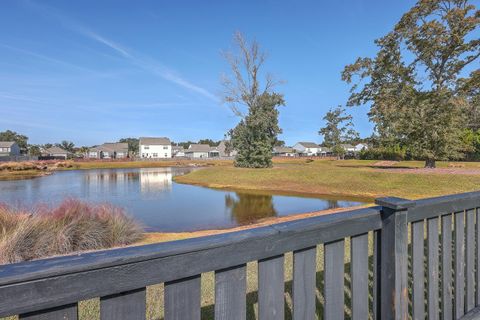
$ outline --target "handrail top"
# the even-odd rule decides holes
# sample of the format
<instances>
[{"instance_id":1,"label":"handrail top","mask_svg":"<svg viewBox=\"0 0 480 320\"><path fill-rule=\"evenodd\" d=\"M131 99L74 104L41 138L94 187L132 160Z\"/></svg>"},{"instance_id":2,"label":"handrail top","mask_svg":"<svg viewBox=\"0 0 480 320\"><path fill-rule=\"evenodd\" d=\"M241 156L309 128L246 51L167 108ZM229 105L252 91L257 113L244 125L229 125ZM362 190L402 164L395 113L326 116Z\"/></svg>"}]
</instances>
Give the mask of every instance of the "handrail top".
<instances>
[{"instance_id":1,"label":"handrail top","mask_svg":"<svg viewBox=\"0 0 480 320\"><path fill-rule=\"evenodd\" d=\"M380 215L381 207L377 206L368 207L288 221L275 224L219 234L152 244L111 249L49 258L37 260L4 265L0 265L0 287L17 283L94 270L141 262L156 259L203 251L216 248L229 246L243 242L256 241L263 238L268 239L273 236L289 235L324 228L330 224L347 223L354 220L376 215Z\"/></svg>"}]
</instances>

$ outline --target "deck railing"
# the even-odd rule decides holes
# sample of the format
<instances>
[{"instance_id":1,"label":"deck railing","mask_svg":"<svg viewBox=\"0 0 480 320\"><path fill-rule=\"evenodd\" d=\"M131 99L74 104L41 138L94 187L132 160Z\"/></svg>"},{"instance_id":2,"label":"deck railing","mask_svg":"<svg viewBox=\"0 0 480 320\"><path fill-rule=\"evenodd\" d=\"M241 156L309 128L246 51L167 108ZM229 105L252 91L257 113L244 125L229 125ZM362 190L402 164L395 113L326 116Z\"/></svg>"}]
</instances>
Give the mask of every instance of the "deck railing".
<instances>
[{"instance_id":1,"label":"deck railing","mask_svg":"<svg viewBox=\"0 0 480 320\"><path fill-rule=\"evenodd\" d=\"M480 215L480 192L462 194L414 201L396 198L377 199L378 206L303 219L235 232L179 241L81 254L2 266L0 268L0 317L19 315L20 319L77 319L78 301L100 297L100 319L146 319L146 287L164 282L164 319L201 319L201 273L215 271L215 296L214 319L246 319L246 263L258 260L258 319L284 319L285 301L284 258L286 253L293 252L293 280L291 298L293 319L314 319L317 308L316 259L317 245L324 244L323 310L319 317L325 319L344 319L347 303L350 309L348 316L354 319L426 319L475 319L480 300ZM351 301L345 302L345 273L349 273ZM350 243L350 270L345 269L345 239ZM369 260L369 236L373 241L373 253ZM373 296L373 303L369 302L369 296Z\"/></svg>"}]
</instances>

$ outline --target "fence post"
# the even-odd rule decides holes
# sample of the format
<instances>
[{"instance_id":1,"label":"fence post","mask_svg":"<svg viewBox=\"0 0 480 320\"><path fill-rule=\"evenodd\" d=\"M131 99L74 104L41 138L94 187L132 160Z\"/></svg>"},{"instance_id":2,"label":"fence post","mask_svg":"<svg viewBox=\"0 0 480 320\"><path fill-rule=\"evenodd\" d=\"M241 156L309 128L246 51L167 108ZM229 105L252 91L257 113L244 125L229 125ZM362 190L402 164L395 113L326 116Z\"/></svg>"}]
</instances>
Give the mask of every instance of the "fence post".
<instances>
[{"instance_id":1,"label":"fence post","mask_svg":"<svg viewBox=\"0 0 480 320\"><path fill-rule=\"evenodd\" d=\"M393 197L382 198L376 199L375 203L382 206L382 222L380 252L380 291L379 295L381 320L402 320L408 318L408 282L407 278L408 266L408 238L407 217L408 209L415 205L414 201Z\"/></svg>"}]
</instances>

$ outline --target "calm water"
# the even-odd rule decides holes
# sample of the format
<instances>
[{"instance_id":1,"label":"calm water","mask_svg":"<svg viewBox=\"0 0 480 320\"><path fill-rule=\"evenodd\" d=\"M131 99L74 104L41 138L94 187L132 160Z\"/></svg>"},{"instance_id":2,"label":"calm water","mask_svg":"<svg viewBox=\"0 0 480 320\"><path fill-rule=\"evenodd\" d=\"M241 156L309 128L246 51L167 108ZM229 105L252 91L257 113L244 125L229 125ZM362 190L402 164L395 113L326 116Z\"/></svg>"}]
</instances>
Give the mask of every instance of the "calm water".
<instances>
[{"instance_id":1,"label":"calm water","mask_svg":"<svg viewBox=\"0 0 480 320\"><path fill-rule=\"evenodd\" d=\"M260 218L282 216L339 207L359 205L361 202L278 195L269 195L218 190L176 183L171 180L174 176L188 173L195 169L187 168L144 168L140 169L109 169L57 172L48 176L28 180L0 181L0 201L15 205L29 206L38 203L54 204L69 196L95 202L108 202L124 208L144 224L149 231L186 231L230 227L250 223Z\"/></svg>"}]
</instances>

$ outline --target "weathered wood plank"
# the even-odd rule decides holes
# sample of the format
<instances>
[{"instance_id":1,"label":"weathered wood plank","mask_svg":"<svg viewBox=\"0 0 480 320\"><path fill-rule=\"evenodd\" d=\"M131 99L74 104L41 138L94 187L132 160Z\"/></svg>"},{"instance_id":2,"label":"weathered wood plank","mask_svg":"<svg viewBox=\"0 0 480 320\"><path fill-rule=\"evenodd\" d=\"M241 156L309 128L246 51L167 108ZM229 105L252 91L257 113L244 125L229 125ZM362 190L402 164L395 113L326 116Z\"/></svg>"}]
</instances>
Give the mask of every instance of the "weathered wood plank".
<instances>
[{"instance_id":1,"label":"weathered wood plank","mask_svg":"<svg viewBox=\"0 0 480 320\"><path fill-rule=\"evenodd\" d=\"M259 319L266 320L284 319L284 293L285 289L284 284L284 255L258 260L258 307Z\"/></svg>"},{"instance_id":2,"label":"weathered wood plank","mask_svg":"<svg viewBox=\"0 0 480 320\"><path fill-rule=\"evenodd\" d=\"M368 234L351 237L351 284L352 306L352 320L359 320L368 319Z\"/></svg>"},{"instance_id":3,"label":"weathered wood plank","mask_svg":"<svg viewBox=\"0 0 480 320\"><path fill-rule=\"evenodd\" d=\"M412 297L413 319L425 319L425 305L424 282L425 278L424 243L424 220L411 223L412 232L411 230L412 240L412 266L413 288Z\"/></svg>"},{"instance_id":4,"label":"weathered wood plank","mask_svg":"<svg viewBox=\"0 0 480 320\"><path fill-rule=\"evenodd\" d=\"M73 304L50 309L21 315L20 314L19 319L24 320L77 320L77 304Z\"/></svg>"},{"instance_id":5,"label":"weathered wood plank","mask_svg":"<svg viewBox=\"0 0 480 320\"><path fill-rule=\"evenodd\" d=\"M453 314L452 299L453 295L452 274L452 215L448 214L441 217L442 225L442 312L443 320L453 320Z\"/></svg>"},{"instance_id":6,"label":"weathered wood plank","mask_svg":"<svg viewBox=\"0 0 480 320\"><path fill-rule=\"evenodd\" d=\"M382 215L383 225L381 243L381 294L382 298L381 307L381 320L400 319L407 319L408 315L408 231L407 216L410 209L415 203L404 199L392 198L386 198L383 202Z\"/></svg>"},{"instance_id":7,"label":"weathered wood plank","mask_svg":"<svg viewBox=\"0 0 480 320\"><path fill-rule=\"evenodd\" d=\"M200 320L200 297L201 275L190 277L165 283L165 288L164 292L165 298L165 320L182 320L186 319L193 320Z\"/></svg>"},{"instance_id":8,"label":"weathered wood plank","mask_svg":"<svg viewBox=\"0 0 480 320\"><path fill-rule=\"evenodd\" d=\"M465 270L466 282L465 307L465 313L467 313L475 307L475 209L466 210L466 266Z\"/></svg>"},{"instance_id":9,"label":"weathered wood plank","mask_svg":"<svg viewBox=\"0 0 480 320\"><path fill-rule=\"evenodd\" d=\"M311 320L315 319L315 315L316 307L315 303L316 277L316 247L311 247L303 250L295 251L293 255L294 259L293 266L293 319L295 320L302 319Z\"/></svg>"},{"instance_id":10,"label":"weathered wood plank","mask_svg":"<svg viewBox=\"0 0 480 320\"><path fill-rule=\"evenodd\" d=\"M324 320L339 320L344 319L344 240L340 240L333 242L324 244L324 296L325 300L324 307Z\"/></svg>"},{"instance_id":11,"label":"weathered wood plank","mask_svg":"<svg viewBox=\"0 0 480 320\"><path fill-rule=\"evenodd\" d=\"M476 273L476 305L480 307L480 210L478 207L476 210L476 234L477 244L476 249L477 247L476 254L476 266L477 264Z\"/></svg>"},{"instance_id":12,"label":"weathered wood plank","mask_svg":"<svg viewBox=\"0 0 480 320\"><path fill-rule=\"evenodd\" d=\"M221 270L215 272L215 320L246 320L246 266L244 263L243 265Z\"/></svg>"},{"instance_id":13,"label":"weathered wood plank","mask_svg":"<svg viewBox=\"0 0 480 320\"><path fill-rule=\"evenodd\" d=\"M373 288L372 292L373 298L372 314L373 320L379 320L381 311L381 293L380 295L381 290L380 286L381 270L381 230L373 231Z\"/></svg>"},{"instance_id":14,"label":"weathered wood plank","mask_svg":"<svg viewBox=\"0 0 480 320\"><path fill-rule=\"evenodd\" d=\"M457 212L454 214L455 218L455 318L460 318L464 314L465 308L465 301L464 297L465 291L465 279L464 275L465 263L465 234L464 229L465 225L464 220L464 212Z\"/></svg>"},{"instance_id":15,"label":"weathered wood plank","mask_svg":"<svg viewBox=\"0 0 480 320\"><path fill-rule=\"evenodd\" d=\"M145 287L141 289L108 296L100 298L100 320L146 320L146 292Z\"/></svg>"},{"instance_id":16,"label":"weathered wood plank","mask_svg":"<svg viewBox=\"0 0 480 320\"><path fill-rule=\"evenodd\" d=\"M439 233L438 218L430 218L427 225L428 237L428 308L428 312L429 320L434 320L439 319L439 250Z\"/></svg>"}]
</instances>

